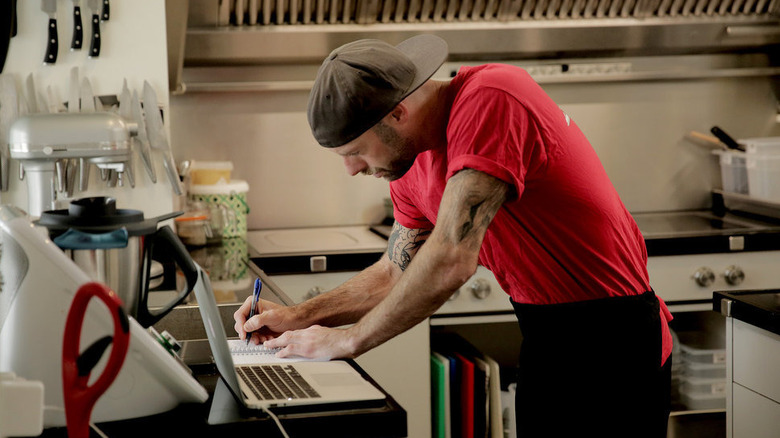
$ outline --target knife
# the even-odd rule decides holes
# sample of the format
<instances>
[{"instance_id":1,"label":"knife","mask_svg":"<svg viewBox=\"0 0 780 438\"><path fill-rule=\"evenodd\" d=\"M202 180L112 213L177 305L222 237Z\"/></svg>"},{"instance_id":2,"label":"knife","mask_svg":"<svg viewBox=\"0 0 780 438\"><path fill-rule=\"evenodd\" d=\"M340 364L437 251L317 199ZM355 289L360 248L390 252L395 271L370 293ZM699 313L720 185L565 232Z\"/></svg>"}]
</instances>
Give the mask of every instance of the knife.
<instances>
[{"instance_id":1,"label":"knife","mask_svg":"<svg viewBox=\"0 0 780 438\"><path fill-rule=\"evenodd\" d=\"M101 20L104 21L109 21L110 15L110 7L109 0L103 0L103 7L101 16Z\"/></svg>"},{"instance_id":2,"label":"knife","mask_svg":"<svg viewBox=\"0 0 780 438\"><path fill-rule=\"evenodd\" d=\"M70 73L69 89L68 110L69 113L78 112L80 111L79 97L80 93L80 88L78 67L72 67Z\"/></svg>"},{"instance_id":3,"label":"knife","mask_svg":"<svg viewBox=\"0 0 780 438\"><path fill-rule=\"evenodd\" d=\"M728 134L717 126L713 126L711 129L711 133L724 143L730 149L745 151L745 147L739 144Z\"/></svg>"},{"instance_id":4,"label":"knife","mask_svg":"<svg viewBox=\"0 0 780 438\"><path fill-rule=\"evenodd\" d=\"M57 8L57 0L41 0L41 7L42 11L47 13L49 17L48 24L48 35L46 53L44 59L44 64L52 64L56 63L58 52L58 38L56 14Z\"/></svg>"},{"instance_id":5,"label":"knife","mask_svg":"<svg viewBox=\"0 0 780 438\"><path fill-rule=\"evenodd\" d=\"M73 14L73 33L71 46L71 50L79 50L82 48L83 32L83 28L81 14L80 0L73 0L74 7Z\"/></svg>"},{"instance_id":6,"label":"knife","mask_svg":"<svg viewBox=\"0 0 780 438\"><path fill-rule=\"evenodd\" d=\"M157 182L156 172L152 163L150 146L141 108L140 100L136 91L134 90L132 94L132 118L138 125L138 134L136 139L140 147L140 154L143 163L153 183Z\"/></svg>"},{"instance_id":7,"label":"knife","mask_svg":"<svg viewBox=\"0 0 780 438\"><path fill-rule=\"evenodd\" d=\"M159 109L155 92L149 83L145 80L143 92L147 134L152 148L160 150L163 156L163 164L169 180L176 195L182 195L183 192L171 151L164 129L162 118Z\"/></svg>"},{"instance_id":8,"label":"knife","mask_svg":"<svg viewBox=\"0 0 780 438\"><path fill-rule=\"evenodd\" d=\"M100 37L101 39L100 28L100 0L87 0L88 5L92 13L92 24L91 41L89 57L98 57L100 54L101 44Z\"/></svg>"},{"instance_id":9,"label":"knife","mask_svg":"<svg viewBox=\"0 0 780 438\"><path fill-rule=\"evenodd\" d=\"M80 91L81 105L81 112L85 112L90 113L95 112L95 103L94 94L92 89L91 84L88 78L84 77L82 80Z\"/></svg>"},{"instance_id":10,"label":"knife","mask_svg":"<svg viewBox=\"0 0 780 438\"><path fill-rule=\"evenodd\" d=\"M35 113L39 112L37 101L37 94L35 88L34 81L32 72L27 76L26 83L26 87L27 107L29 113Z\"/></svg>"}]
</instances>

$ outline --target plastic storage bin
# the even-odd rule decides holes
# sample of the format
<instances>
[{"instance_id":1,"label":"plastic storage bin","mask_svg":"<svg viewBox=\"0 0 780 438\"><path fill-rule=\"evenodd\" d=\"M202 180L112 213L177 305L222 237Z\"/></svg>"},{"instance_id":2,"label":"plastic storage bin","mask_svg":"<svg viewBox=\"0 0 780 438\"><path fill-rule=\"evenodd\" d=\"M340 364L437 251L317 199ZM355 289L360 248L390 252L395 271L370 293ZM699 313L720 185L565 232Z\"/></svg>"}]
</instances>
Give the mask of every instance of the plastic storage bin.
<instances>
[{"instance_id":1,"label":"plastic storage bin","mask_svg":"<svg viewBox=\"0 0 780 438\"><path fill-rule=\"evenodd\" d=\"M688 394L713 395L717 395L725 397L726 391L726 382L725 378L712 379L694 378L684 378L681 382L680 391Z\"/></svg>"},{"instance_id":2,"label":"plastic storage bin","mask_svg":"<svg viewBox=\"0 0 780 438\"><path fill-rule=\"evenodd\" d=\"M693 347L685 344L680 344L680 351L681 359L687 363L694 362L692 363L711 364L725 364L726 360L726 349L705 349Z\"/></svg>"},{"instance_id":3,"label":"plastic storage bin","mask_svg":"<svg viewBox=\"0 0 780 438\"><path fill-rule=\"evenodd\" d=\"M712 394L690 393L686 392L681 389L680 394L680 400L688 409L693 410L725 409L726 405L726 398L725 394L721 395L716 394Z\"/></svg>"},{"instance_id":4,"label":"plastic storage bin","mask_svg":"<svg viewBox=\"0 0 780 438\"><path fill-rule=\"evenodd\" d=\"M685 373L684 371L685 378L704 378L709 379L720 378L722 379L726 377L726 364L706 364L686 361L685 364Z\"/></svg>"},{"instance_id":5,"label":"plastic storage bin","mask_svg":"<svg viewBox=\"0 0 780 438\"><path fill-rule=\"evenodd\" d=\"M780 137L764 137L762 138L752 138L739 140L739 143L744 145L747 153L764 154L780 154Z\"/></svg>"},{"instance_id":6,"label":"plastic storage bin","mask_svg":"<svg viewBox=\"0 0 780 438\"><path fill-rule=\"evenodd\" d=\"M722 187L724 191L728 192L745 194L749 194L749 187L746 163L746 153L741 151L733 151L717 150L712 152L719 156L722 182Z\"/></svg>"},{"instance_id":7,"label":"plastic storage bin","mask_svg":"<svg viewBox=\"0 0 780 438\"><path fill-rule=\"evenodd\" d=\"M752 197L766 200L774 202L780 202L780 154L755 154L748 153L746 156L746 164L748 180L749 195Z\"/></svg>"}]
</instances>

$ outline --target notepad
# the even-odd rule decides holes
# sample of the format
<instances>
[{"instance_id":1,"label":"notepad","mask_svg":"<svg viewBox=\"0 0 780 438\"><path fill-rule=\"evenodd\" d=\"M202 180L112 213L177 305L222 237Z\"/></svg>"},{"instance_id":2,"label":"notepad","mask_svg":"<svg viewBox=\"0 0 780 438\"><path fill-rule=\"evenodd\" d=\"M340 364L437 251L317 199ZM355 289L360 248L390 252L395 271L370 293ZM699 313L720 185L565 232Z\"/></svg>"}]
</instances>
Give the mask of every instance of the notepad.
<instances>
[{"instance_id":1,"label":"notepad","mask_svg":"<svg viewBox=\"0 0 780 438\"><path fill-rule=\"evenodd\" d=\"M260 362L268 364L297 362L306 361L314 361L316 360L298 357L290 358L282 358L276 357L276 353L281 350L279 348L271 349L265 347L261 344L251 344L247 345L245 341L237 340L228 340L228 346L235 366Z\"/></svg>"}]
</instances>

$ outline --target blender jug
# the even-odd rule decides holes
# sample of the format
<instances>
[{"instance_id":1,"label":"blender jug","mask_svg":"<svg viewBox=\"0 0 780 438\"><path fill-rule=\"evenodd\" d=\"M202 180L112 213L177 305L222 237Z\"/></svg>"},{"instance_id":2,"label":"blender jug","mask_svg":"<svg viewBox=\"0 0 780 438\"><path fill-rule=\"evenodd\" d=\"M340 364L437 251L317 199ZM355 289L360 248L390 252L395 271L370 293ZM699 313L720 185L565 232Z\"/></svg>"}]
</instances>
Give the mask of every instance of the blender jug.
<instances>
[{"instance_id":1,"label":"blender jug","mask_svg":"<svg viewBox=\"0 0 780 438\"><path fill-rule=\"evenodd\" d=\"M72 201L68 209L44 211L36 224L46 227L54 243L59 247L91 278L105 284L115 291L123 302L123 308L144 327L152 326L187 297L197 281L197 270L187 250L169 226L158 227L159 222L177 216L182 212L175 212L145 220L142 212L137 210L117 209L115 199L108 197L91 197ZM148 300L152 255L161 252L165 255L182 271L186 281L184 288L176 293L176 297L161 307L149 309Z\"/></svg>"}]
</instances>

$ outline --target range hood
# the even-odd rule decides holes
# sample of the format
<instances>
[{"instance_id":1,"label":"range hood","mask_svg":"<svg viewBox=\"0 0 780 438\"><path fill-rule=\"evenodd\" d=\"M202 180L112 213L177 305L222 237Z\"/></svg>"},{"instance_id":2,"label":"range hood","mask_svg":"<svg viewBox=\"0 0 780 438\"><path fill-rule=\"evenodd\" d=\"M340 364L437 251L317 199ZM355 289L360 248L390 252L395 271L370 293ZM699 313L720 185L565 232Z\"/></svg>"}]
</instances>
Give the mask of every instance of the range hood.
<instances>
[{"instance_id":1,"label":"range hood","mask_svg":"<svg viewBox=\"0 0 780 438\"><path fill-rule=\"evenodd\" d=\"M780 0L190 0L169 0L169 23L178 23L179 29L169 33L169 51L174 40L174 74L181 74L181 67L219 67L318 64L336 47L359 38L379 38L394 44L419 33L435 34L447 41L450 51L449 61L483 61L503 59L544 59L715 53L758 50L775 54L777 50L767 48L780 46Z\"/></svg>"}]
</instances>

